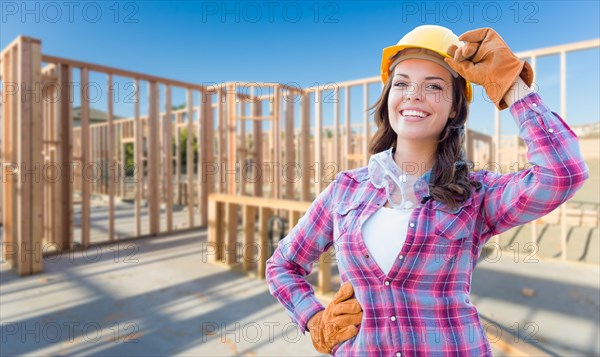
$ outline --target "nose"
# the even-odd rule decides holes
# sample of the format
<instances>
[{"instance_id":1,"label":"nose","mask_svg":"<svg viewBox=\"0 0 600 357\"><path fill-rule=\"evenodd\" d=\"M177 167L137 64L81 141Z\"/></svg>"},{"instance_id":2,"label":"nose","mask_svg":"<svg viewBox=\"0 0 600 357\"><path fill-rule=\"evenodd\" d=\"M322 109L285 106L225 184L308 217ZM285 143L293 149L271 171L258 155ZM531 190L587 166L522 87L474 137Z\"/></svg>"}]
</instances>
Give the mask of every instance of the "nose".
<instances>
[{"instance_id":1,"label":"nose","mask_svg":"<svg viewBox=\"0 0 600 357\"><path fill-rule=\"evenodd\" d=\"M422 100L422 96L420 86L416 83L410 83L408 87L406 88L405 93L405 98L407 101L410 100L418 100L418 101Z\"/></svg>"},{"instance_id":2,"label":"nose","mask_svg":"<svg viewBox=\"0 0 600 357\"><path fill-rule=\"evenodd\" d=\"M414 83L411 83L405 88L404 93L404 101L409 102L407 101L412 101L414 100L419 101L423 100L423 97L421 91L421 86L417 83L412 82Z\"/></svg>"}]
</instances>

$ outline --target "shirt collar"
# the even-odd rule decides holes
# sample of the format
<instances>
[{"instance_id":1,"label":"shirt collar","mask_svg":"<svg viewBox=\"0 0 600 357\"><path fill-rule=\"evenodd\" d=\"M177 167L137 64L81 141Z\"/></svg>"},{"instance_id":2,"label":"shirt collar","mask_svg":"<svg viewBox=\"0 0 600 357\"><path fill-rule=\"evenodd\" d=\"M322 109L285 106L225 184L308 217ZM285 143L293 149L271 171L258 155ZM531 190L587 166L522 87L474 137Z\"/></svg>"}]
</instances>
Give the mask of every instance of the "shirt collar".
<instances>
[{"instance_id":1,"label":"shirt collar","mask_svg":"<svg viewBox=\"0 0 600 357\"><path fill-rule=\"evenodd\" d=\"M398 167L393 159L393 154L396 148L392 147L388 149L373 155L376 155L384 157L388 157L396 166L401 171L399 167ZM415 194L418 199L421 200L425 197L429 196L429 191L428 189L429 185L419 185L425 188L415 190ZM429 184L432 179L432 169L430 169L424 173L419 180L421 180ZM368 171L369 170L365 170L366 178L369 178Z\"/></svg>"},{"instance_id":2,"label":"shirt collar","mask_svg":"<svg viewBox=\"0 0 600 357\"><path fill-rule=\"evenodd\" d=\"M369 180L370 178L368 172L367 167L362 167L351 174L352 177L359 182ZM459 211L460 207L456 209L451 209L444 203L440 201L433 200L433 208L441 210L453 214ZM416 197L420 200L424 198L429 196L428 185L419 185L428 188L422 189L417 189L415 192ZM432 168L423 174L420 179L430 184L432 179ZM386 150L374 155L393 155L395 148L390 148ZM472 200L472 195L470 195L467 201L460 206L469 205ZM385 192L385 188L382 188L383 192ZM393 162L393 156L392 159Z\"/></svg>"}]
</instances>

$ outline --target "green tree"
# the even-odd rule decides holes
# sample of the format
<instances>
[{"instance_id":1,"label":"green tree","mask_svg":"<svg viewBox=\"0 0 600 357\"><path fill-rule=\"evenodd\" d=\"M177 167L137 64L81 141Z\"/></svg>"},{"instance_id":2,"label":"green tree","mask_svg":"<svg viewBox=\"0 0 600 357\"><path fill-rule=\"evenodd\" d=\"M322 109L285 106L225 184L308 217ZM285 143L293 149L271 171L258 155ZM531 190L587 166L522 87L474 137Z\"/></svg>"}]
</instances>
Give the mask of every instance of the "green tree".
<instances>
[{"instance_id":1,"label":"green tree","mask_svg":"<svg viewBox=\"0 0 600 357\"><path fill-rule=\"evenodd\" d=\"M187 148L188 132L187 127L181 128L180 137L181 156L180 158L182 167L182 171L185 172L187 165ZM194 153L194 161L197 162L198 154L198 149L199 149L197 137L195 135L193 141L192 146Z\"/></svg>"},{"instance_id":2,"label":"green tree","mask_svg":"<svg viewBox=\"0 0 600 357\"><path fill-rule=\"evenodd\" d=\"M125 146L125 174L130 177L134 175L134 144L132 143L126 143Z\"/></svg>"},{"instance_id":3,"label":"green tree","mask_svg":"<svg viewBox=\"0 0 600 357\"><path fill-rule=\"evenodd\" d=\"M125 170L126 176L132 177L134 174L135 162L134 143L125 143ZM188 137L187 128L182 128L180 132L180 136L181 154L180 158L182 167L182 172L186 172L187 158L187 141ZM192 145L194 153L194 161L197 162L198 156L199 145L196 137L194 137L193 145ZM173 153L177 152L176 151L176 133L173 137ZM195 170L197 165L195 165Z\"/></svg>"}]
</instances>

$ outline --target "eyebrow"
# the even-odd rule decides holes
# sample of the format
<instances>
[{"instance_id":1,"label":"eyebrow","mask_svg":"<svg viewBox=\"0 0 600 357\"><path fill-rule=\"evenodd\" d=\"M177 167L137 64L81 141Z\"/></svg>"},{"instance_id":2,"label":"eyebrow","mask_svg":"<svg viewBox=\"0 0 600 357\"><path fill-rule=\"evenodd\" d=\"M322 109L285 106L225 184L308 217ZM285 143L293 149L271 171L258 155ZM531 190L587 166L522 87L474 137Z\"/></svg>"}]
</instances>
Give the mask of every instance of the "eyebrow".
<instances>
[{"instance_id":1,"label":"eyebrow","mask_svg":"<svg viewBox=\"0 0 600 357\"><path fill-rule=\"evenodd\" d=\"M424 78L427 80L433 80L438 79L443 81L446 82L446 80L440 77L434 76L429 76ZM407 75L402 73L396 73L395 76L399 76L398 75L408 79L411 78Z\"/></svg>"}]
</instances>

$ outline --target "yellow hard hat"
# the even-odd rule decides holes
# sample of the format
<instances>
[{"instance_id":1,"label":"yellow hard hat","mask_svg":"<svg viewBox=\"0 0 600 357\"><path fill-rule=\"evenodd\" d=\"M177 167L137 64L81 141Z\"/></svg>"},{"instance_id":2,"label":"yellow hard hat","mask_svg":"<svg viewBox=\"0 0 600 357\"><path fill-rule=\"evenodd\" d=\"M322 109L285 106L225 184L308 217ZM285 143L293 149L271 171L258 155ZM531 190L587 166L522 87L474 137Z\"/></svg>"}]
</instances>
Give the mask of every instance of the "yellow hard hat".
<instances>
[{"instance_id":1,"label":"yellow hard hat","mask_svg":"<svg viewBox=\"0 0 600 357\"><path fill-rule=\"evenodd\" d=\"M423 48L434 52L445 58L450 58L446 51L453 44L459 47L463 44L452 31L442 26L430 25L423 25L417 27L405 35L396 45L387 47L383 49L381 68L381 75L382 81L385 85L390 73L390 66L393 60L392 57L402 50L408 48ZM465 91L468 102L472 101L472 86L470 82L466 81Z\"/></svg>"}]
</instances>

